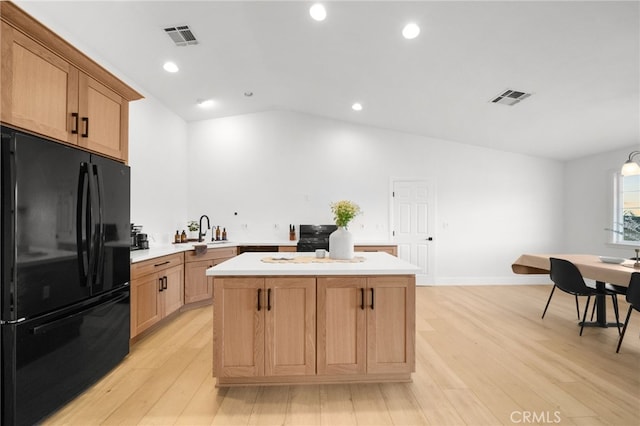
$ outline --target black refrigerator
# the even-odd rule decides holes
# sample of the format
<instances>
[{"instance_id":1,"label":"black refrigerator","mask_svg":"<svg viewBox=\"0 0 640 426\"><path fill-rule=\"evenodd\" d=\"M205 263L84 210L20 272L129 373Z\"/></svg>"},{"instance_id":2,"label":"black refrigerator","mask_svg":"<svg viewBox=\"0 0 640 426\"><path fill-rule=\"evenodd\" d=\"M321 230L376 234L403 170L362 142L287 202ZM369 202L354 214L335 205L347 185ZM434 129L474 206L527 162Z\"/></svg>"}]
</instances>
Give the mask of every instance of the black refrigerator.
<instances>
[{"instance_id":1,"label":"black refrigerator","mask_svg":"<svg viewBox=\"0 0 640 426\"><path fill-rule=\"evenodd\" d=\"M103 157L1 126L1 165L2 217L0 316L2 385L0 389L2 425L30 425L38 422L85 390L117 365L129 352L130 324L130 171L128 166Z\"/></svg>"}]
</instances>

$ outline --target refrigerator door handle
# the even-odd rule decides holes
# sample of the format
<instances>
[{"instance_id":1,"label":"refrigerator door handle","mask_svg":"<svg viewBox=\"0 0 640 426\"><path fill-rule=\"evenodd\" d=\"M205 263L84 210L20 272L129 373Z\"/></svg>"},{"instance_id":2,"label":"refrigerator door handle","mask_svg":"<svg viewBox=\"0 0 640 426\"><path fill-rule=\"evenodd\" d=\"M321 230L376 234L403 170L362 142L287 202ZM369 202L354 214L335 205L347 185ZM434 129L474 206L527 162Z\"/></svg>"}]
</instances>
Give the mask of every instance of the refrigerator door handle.
<instances>
[{"instance_id":1,"label":"refrigerator door handle","mask_svg":"<svg viewBox=\"0 0 640 426\"><path fill-rule=\"evenodd\" d=\"M104 204L103 200L104 196L104 189L102 176L100 168L97 164L92 164L92 174L94 181L94 198L96 207L97 217L95 232L95 238L96 242L95 251L96 261L94 275L95 276L94 283L95 284L102 280L104 263L105 230L104 219Z\"/></svg>"},{"instance_id":2,"label":"refrigerator door handle","mask_svg":"<svg viewBox=\"0 0 640 426\"><path fill-rule=\"evenodd\" d=\"M99 260L99 244L100 232L99 230L101 217L100 216L100 208L98 200L98 191L96 179L96 172L95 165L88 163L88 192L86 225L87 227L87 241L89 248L89 264L87 273L88 279L87 286L92 287L95 285L98 278Z\"/></svg>"},{"instance_id":3,"label":"refrigerator door handle","mask_svg":"<svg viewBox=\"0 0 640 426\"><path fill-rule=\"evenodd\" d=\"M89 208L87 204L88 186L87 180L88 176L88 170L87 163L82 162L80 165L77 196L76 233L77 237L77 248L80 280L81 286L86 286L88 279L88 271L90 260L89 234L87 231L88 227L86 222Z\"/></svg>"}]
</instances>

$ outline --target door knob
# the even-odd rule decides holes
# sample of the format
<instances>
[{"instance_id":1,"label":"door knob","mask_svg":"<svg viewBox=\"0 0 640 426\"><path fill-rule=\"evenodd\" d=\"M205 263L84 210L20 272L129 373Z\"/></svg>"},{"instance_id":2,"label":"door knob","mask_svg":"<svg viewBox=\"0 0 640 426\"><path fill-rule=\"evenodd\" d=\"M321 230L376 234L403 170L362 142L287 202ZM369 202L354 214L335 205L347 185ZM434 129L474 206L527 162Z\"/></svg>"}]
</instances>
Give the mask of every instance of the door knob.
<instances>
[{"instance_id":1,"label":"door knob","mask_svg":"<svg viewBox=\"0 0 640 426\"><path fill-rule=\"evenodd\" d=\"M433 241L433 238L431 237L429 237L425 240L429 241Z\"/></svg>"}]
</instances>

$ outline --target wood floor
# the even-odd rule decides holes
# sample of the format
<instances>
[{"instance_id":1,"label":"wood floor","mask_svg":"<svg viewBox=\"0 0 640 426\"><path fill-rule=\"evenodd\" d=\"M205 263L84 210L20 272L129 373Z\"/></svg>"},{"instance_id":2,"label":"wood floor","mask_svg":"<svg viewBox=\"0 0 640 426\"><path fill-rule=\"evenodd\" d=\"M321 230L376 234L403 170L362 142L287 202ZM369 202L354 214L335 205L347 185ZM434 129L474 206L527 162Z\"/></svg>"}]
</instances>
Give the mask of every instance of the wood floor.
<instances>
[{"instance_id":1,"label":"wood floor","mask_svg":"<svg viewBox=\"0 0 640 426\"><path fill-rule=\"evenodd\" d=\"M218 389L211 375L212 337L211 306L184 312L173 321L134 345L128 358L105 378L47 420L47 425L146 425L497 425L501 424L640 425L640 313L634 312L620 354L614 353L618 335L616 329L588 328L579 338L574 299L570 296L556 291L544 321L540 317L550 286L486 286L482 287L418 287L417 292L416 370L412 383L396 384L279 386ZM623 298L619 298L623 318L628 306Z\"/></svg>"}]
</instances>

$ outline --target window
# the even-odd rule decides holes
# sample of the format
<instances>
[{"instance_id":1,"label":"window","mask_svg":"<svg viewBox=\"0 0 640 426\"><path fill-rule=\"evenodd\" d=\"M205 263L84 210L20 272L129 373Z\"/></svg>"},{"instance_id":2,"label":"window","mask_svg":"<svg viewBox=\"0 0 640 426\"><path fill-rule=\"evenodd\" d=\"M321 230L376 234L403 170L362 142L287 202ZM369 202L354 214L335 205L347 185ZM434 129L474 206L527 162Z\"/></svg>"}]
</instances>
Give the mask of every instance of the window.
<instances>
[{"instance_id":1,"label":"window","mask_svg":"<svg viewBox=\"0 0 640 426\"><path fill-rule=\"evenodd\" d=\"M640 245L640 175L624 176L617 174L615 179L614 198L614 210L612 231L614 243L625 244Z\"/></svg>"}]
</instances>

